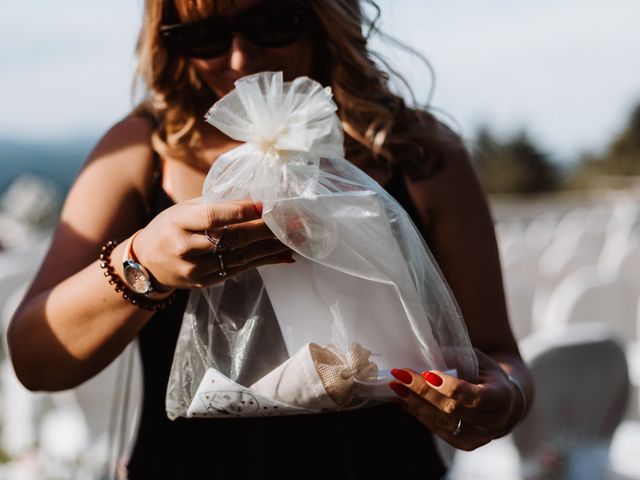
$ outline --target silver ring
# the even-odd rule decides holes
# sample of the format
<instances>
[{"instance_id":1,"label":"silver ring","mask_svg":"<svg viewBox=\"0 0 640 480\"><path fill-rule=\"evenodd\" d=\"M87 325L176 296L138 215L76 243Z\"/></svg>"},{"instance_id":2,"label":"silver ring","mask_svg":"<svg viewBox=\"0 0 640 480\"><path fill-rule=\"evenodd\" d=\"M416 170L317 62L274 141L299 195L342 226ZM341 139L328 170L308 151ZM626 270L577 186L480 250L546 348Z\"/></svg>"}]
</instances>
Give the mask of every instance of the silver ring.
<instances>
[{"instance_id":1,"label":"silver ring","mask_svg":"<svg viewBox=\"0 0 640 480\"><path fill-rule=\"evenodd\" d=\"M225 269L224 263L223 260L223 256L224 255L220 254L218 256L220 267L220 269L218 273L220 277L226 277L227 273Z\"/></svg>"},{"instance_id":2,"label":"silver ring","mask_svg":"<svg viewBox=\"0 0 640 480\"><path fill-rule=\"evenodd\" d=\"M453 436L458 436L462 431L463 427L463 423L461 419L459 419L458 423L455 429L451 434Z\"/></svg>"},{"instance_id":3,"label":"silver ring","mask_svg":"<svg viewBox=\"0 0 640 480\"><path fill-rule=\"evenodd\" d=\"M222 242L223 239L227 231L229 226L225 225L222 230L219 237L216 239L212 237L207 230L203 231L207 239L213 246L210 252L215 255L219 252L223 252L229 250L230 248Z\"/></svg>"}]
</instances>

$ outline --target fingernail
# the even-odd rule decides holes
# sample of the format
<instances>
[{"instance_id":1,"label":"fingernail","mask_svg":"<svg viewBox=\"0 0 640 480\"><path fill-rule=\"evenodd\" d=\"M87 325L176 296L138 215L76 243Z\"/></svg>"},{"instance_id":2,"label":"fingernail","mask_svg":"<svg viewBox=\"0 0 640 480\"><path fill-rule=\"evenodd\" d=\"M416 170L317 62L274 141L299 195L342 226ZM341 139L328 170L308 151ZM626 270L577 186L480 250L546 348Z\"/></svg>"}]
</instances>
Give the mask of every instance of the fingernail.
<instances>
[{"instance_id":1,"label":"fingernail","mask_svg":"<svg viewBox=\"0 0 640 480\"><path fill-rule=\"evenodd\" d=\"M401 384L394 382L390 382L388 385L397 395L403 398L407 398L410 394L410 390L405 386Z\"/></svg>"},{"instance_id":2,"label":"fingernail","mask_svg":"<svg viewBox=\"0 0 640 480\"><path fill-rule=\"evenodd\" d=\"M262 214L263 206L264 205L260 204L254 203L254 210L256 214L256 215L260 216Z\"/></svg>"},{"instance_id":3,"label":"fingernail","mask_svg":"<svg viewBox=\"0 0 640 480\"><path fill-rule=\"evenodd\" d=\"M404 383L408 384L412 383L413 378L412 377L410 373L404 370L398 369L392 369L390 372L393 376Z\"/></svg>"},{"instance_id":4,"label":"fingernail","mask_svg":"<svg viewBox=\"0 0 640 480\"><path fill-rule=\"evenodd\" d=\"M438 387L442 385L443 381L443 379L435 373L427 371L423 371L421 375L425 380L426 381L432 385Z\"/></svg>"}]
</instances>

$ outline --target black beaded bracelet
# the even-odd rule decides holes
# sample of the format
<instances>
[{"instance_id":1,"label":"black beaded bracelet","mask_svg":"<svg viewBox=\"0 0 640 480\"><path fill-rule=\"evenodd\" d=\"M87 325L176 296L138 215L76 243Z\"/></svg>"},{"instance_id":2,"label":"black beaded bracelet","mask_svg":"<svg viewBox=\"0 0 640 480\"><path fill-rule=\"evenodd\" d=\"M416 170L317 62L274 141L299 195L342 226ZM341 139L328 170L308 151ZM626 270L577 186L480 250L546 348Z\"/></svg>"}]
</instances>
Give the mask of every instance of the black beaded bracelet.
<instances>
[{"instance_id":1,"label":"black beaded bracelet","mask_svg":"<svg viewBox=\"0 0 640 480\"><path fill-rule=\"evenodd\" d=\"M101 247L99 256L100 268L104 270L103 275L109 278L109 285L115 285L115 291L121 294L124 300L140 308L151 311L159 311L171 304L177 295L177 290L170 295L162 300L156 301L146 298L133 292L128 288L123 280L119 277L111 263L111 254L118 242L114 240L110 240Z\"/></svg>"}]
</instances>

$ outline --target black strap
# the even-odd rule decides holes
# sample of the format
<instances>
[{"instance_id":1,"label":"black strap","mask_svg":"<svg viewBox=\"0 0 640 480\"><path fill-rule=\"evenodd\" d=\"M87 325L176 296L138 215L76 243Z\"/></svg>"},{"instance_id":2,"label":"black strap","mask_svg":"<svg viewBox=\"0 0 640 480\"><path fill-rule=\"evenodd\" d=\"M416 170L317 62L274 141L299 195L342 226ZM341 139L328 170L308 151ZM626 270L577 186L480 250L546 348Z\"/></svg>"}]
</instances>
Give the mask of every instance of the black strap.
<instances>
[{"instance_id":1,"label":"black strap","mask_svg":"<svg viewBox=\"0 0 640 480\"><path fill-rule=\"evenodd\" d=\"M147 219L147 223L154 217L156 204L155 204L162 189L162 180L163 174L162 165L162 161L158 153L154 149L152 158L153 164L153 168L150 191L146 202L145 203L145 218Z\"/></svg>"}]
</instances>

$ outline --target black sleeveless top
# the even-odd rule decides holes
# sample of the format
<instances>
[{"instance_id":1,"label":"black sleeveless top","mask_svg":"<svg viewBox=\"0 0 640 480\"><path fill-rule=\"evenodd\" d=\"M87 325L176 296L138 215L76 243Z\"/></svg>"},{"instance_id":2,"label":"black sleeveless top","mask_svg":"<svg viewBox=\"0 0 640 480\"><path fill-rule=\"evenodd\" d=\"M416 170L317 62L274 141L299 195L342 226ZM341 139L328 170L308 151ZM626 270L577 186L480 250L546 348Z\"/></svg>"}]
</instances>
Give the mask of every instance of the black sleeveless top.
<instances>
[{"instance_id":1,"label":"black sleeveless top","mask_svg":"<svg viewBox=\"0 0 640 480\"><path fill-rule=\"evenodd\" d=\"M169 420L165 411L165 394L177 339L188 294L186 290L180 291L176 302L152 317L139 334L139 345L142 359L144 386L144 397L138 434L128 467L130 480L151 479L275 479L279 480L332 479L369 479L378 477L381 471L392 470L397 479L441 479L446 470L434 446L432 435L427 428L397 405L389 404L345 412L279 417L215 419L178 418L174 421ZM407 191L402 175L397 172L386 189L404 208L419 227L419 218ZM152 216L173 204L161 186L161 174L159 169L155 176Z\"/></svg>"}]
</instances>

